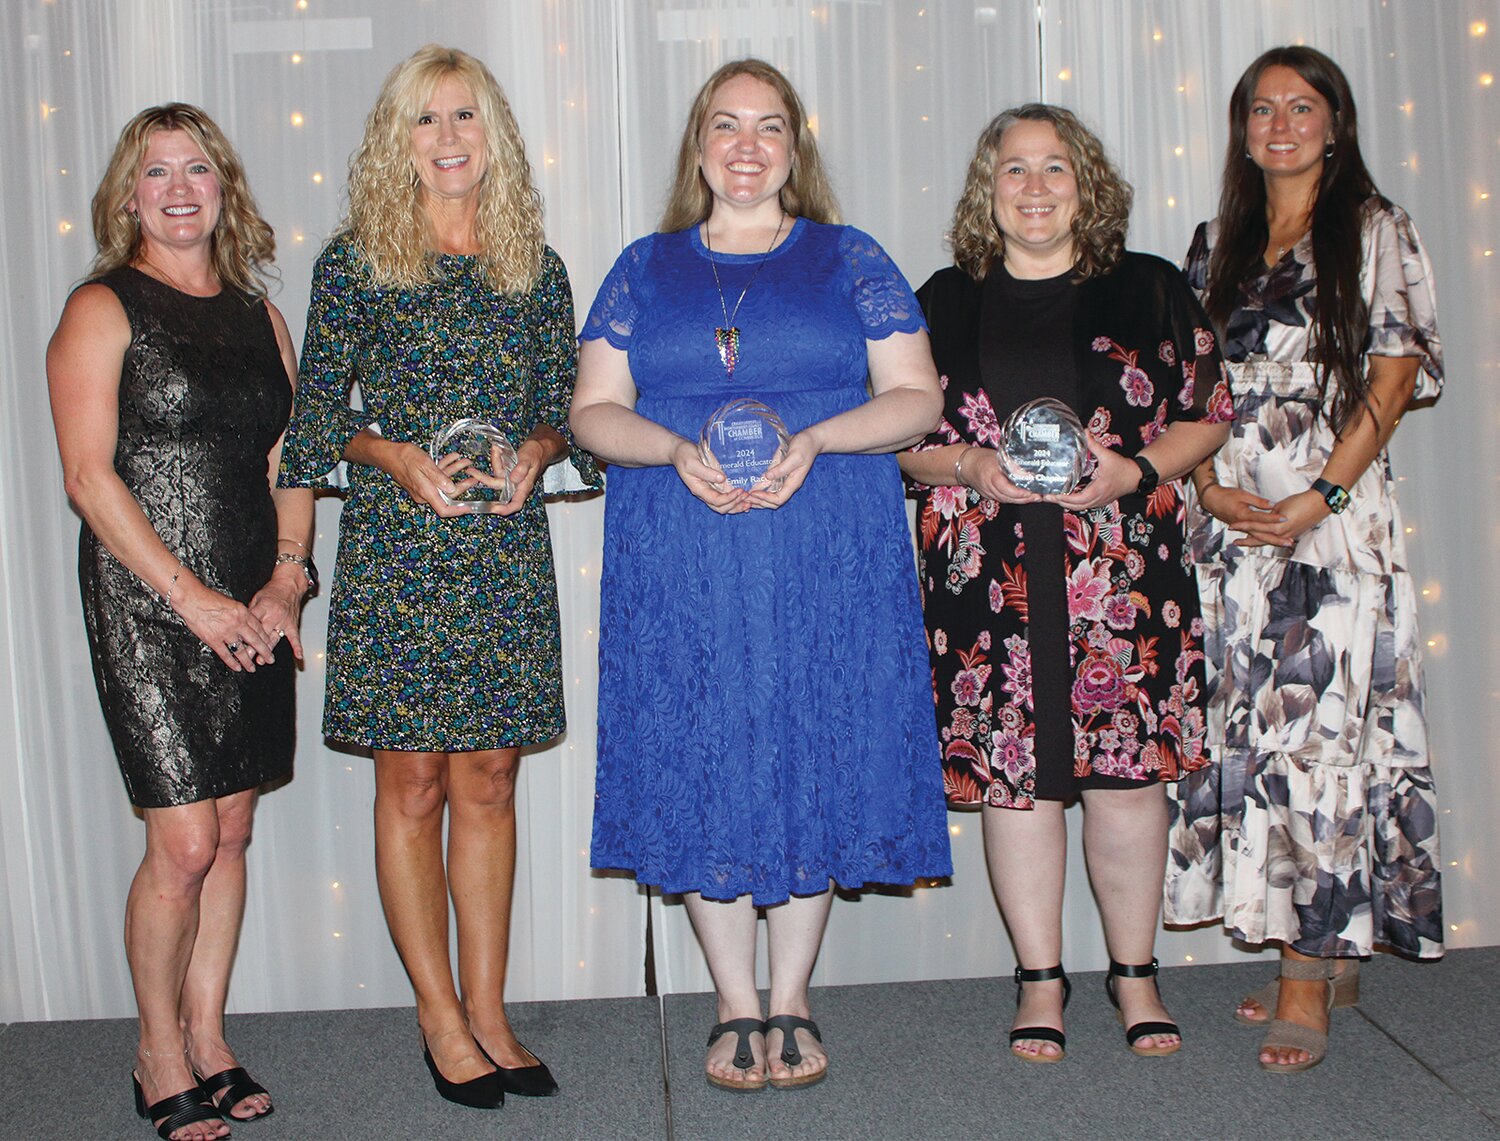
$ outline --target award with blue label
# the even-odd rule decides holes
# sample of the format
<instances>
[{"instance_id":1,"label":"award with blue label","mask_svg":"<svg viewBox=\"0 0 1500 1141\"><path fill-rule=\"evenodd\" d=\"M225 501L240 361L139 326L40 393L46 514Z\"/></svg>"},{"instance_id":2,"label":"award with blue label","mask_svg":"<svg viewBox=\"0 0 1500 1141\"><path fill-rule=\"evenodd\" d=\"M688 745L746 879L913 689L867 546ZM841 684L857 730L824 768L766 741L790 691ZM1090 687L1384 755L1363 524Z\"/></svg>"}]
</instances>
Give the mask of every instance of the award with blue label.
<instances>
[{"instance_id":1,"label":"award with blue label","mask_svg":"<svg viewBox=\"0 0 1500 1141\"><path fill-rule=\"evenodd\" d=\"M444 502L461 505L470 513L491 513L508 504L515 492L509 475L517 462L516 452L504 432L494 425L476 418L466 417L452 422L435 434L428 450L435 463L450 454L459 454L468 459L471 467L503 482L498 490L481 484L466 489L454 496L443 493ZM464 479L464 473L460 472L455 482Z\"/></svg>"}]
</instances>

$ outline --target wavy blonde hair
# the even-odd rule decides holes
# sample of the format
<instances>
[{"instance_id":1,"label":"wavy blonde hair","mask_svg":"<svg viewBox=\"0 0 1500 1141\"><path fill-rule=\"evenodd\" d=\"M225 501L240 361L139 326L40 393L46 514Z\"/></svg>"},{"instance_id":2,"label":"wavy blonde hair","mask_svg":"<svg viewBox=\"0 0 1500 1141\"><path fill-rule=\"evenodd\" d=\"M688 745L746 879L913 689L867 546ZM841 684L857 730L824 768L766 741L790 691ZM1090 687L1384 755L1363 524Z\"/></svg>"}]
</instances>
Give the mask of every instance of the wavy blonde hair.
<instances>
[{"instance_id":1,"label":"wavy blonde hair","mask_svg":"<svg viewBox=\"0 0 1500 1141\"><path fill-rule=\"evenodd\" d=\"M516 120L500 85L482 62L461 50L430 44L419 49L390 72L366 121L363 140L349 161L348 208L344 228L364 254L374 286L414 289L430 282L436 258L411 143L411 129L441 80L452 75L467 87L479 110L487 148L487 170L480 183L475 237L480 261L492 286L500 293L513 294L528 292L541 272L544 243L541 204Z\"/></svg>"},{"instance_id":2,"label":"wavy blonde hair","mask_svg":"<svg viewBox=\"0 0 1500 1141\"><path fill-rule=\"evenodd\" d=\"M745 74L770 86L786 106L793 143L791 171L779 194L781 207L790 217L806 217L815 222L832 223L840 222L840 212L800 98L786 77L775 66L754 57L726 63L713 73L699 91L690 108L679 147L674 180L659 227L662 232L676 232L704 222L711 213L713 198L700 169L700 136L714 96L724 83Z\"/></svg>"},{"instance_id":3,"label":"wavy blonde hair","mask_svg":"<svg viewBox=\"0 0 1500 1141\"><path fill-rule=\"evenodd\" d=\"M272 276L275 246L274 231L258 211L239 157L218 125L199 107L182 103L170 103L142 109L125 124L92 201L92 227L98 251L89 274L95 278L142 259L145 239L137 216L127 208L135 193L152 136L163 131L182 131L192 138L212 166L221 191L220 215L211 237L211 262L220 281L255 297L266 296L266 280Z\"/></svg>"},{"instance_id":4,"label":"wavy blonde hair","mask_svg":"<svg viewBox=\"0 0 1500 1141\"><path fill-rule=\"evenodd\" d=\"M1022 121L1049 123L1055 129L1068 154L1078 186L1079 208L1070 225L1075 249L1074 273L1081 279L1108 273L1118 265L1124 254L1133 191L1108 158L1100 141L1070 110L1050 104L1029 103L1001 112L981 132L954 215L948 237L956 262L974 281L982 281L995 263L1004 258L1005 240L994 218L995 169L1003 135L1011 127Z\"/></svg>"}]
</instances>

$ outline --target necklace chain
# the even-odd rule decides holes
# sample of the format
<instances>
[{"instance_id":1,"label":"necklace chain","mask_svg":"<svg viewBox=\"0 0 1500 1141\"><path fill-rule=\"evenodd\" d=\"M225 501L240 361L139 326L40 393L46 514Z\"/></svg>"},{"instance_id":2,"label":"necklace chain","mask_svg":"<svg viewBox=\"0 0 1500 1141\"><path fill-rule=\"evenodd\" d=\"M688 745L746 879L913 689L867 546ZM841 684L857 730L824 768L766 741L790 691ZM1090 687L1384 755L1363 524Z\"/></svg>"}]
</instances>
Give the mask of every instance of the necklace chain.
<instances>
[{"instance_id":1,"label":"necklace chain","mask_svg":"<svg viewBox=\"0 0 1500 1141\"><path fill-rule=\"evenodd\" d=\"M724 320L724 326L715 328L715 340L719 355L729 377L732 377L738 362L740 333L734 322L745 297L778 241L787 217L783 210L771 242L756 264L740 293L732 312L728 308L713 253L708 223L704 224L704 243L710 255L709 260Z\"/></svg>"}]
</instances>

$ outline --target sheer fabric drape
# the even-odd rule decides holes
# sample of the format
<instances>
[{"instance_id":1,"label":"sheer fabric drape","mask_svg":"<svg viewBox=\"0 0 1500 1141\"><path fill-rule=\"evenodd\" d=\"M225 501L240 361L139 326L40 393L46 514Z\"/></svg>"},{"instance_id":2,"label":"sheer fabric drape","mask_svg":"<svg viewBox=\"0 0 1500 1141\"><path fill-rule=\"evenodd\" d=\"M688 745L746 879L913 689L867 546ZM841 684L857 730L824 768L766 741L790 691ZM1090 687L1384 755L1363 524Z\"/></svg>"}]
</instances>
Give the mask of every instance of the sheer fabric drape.
<instances>
[{"instance_id":1,"label":"sheer fabric drape","mask_svg":"<svg viewBox=\"0 0 1500 1141\"><path fill-rule=\"evenodd\" d=\"M1241 69L1265 46L1301 40L1329 51L1348 71L1360 104L1365 154L1384 191L1412 211L1435 262L1451 384L1441 406L1409 416L1394 444L1424 620L1443 830L1452 946L1500 942L1500 890L1479 874L1500 856L1488 819L1500 811L1500 788L1486 743L1495 737L1497 624L1482 594L1496 575L1495 388L1474 383L1496 367L1496 215L1500 168L1492 121L1500 18L1491 1L1417 6L1355 0L1208 5L1196 0L1014 0L993 4L907 0L546 0L490 5L389 0L282 0L248 8L208 0L29 0L0 7L0 86L13 112L0 127L0 488L0 909L0 1020L128 1015L133 1007L119 936L125 892L144 837L124 798L94 694L75 583L77 521L63 497L42 372L46 335L92 254L87 204L121 123L142 105L177 98L204 104L239 147L261 206L277 230L282 288L273 296L300 341L312 259L338 222L346 162L384 72L422 42L451 42L485 58L510 94L546 204L548 237L567 263L581 311L623 244L656 225L688 103L707 72L728 58L757 53L784 67L807 101L847 219L878 237L916 286L947 261L941 238L978 131L996 110L1035 97L1068 104L1093 124L1138 190L1131 245L1178 260L1215 201L1228 94ZM682 907L645 896L632 881L588 873L601 500L551 506L562 609L570 732L524 763L510 998L592 997L642 993L646 908L654 907L657 983L666 992L710 987ZM319 732L325 601L313 601L304 620L311 658L300 680L296 779L263 799L251 856L251 895L230 1003L237 1011L399 1005L411 999L381 916L373 874L369 761L326 749ZM834 906L817 984L1004 974L1012 960L984 875L977 816L951 815L957 872L952 883L903 897L873 893ZM1070 966L1102 968L1105 954L1076 846L1065 918ZM1164 935L1164 964L1237 955L1217 930ZM317 558L333 562L338 500L319 501Z\"/></svg>"}]
</instances>

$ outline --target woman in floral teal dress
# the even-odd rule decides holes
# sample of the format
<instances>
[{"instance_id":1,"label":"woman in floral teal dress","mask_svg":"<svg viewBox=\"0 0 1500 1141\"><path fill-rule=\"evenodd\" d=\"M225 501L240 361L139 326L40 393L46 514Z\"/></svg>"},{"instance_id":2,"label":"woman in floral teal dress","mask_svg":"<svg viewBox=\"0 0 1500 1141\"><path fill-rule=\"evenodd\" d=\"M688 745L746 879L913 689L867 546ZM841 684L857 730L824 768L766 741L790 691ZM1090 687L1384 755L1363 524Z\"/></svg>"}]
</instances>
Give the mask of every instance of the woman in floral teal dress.
<instances>
[{"instance_id":1,"label":"woman in floral teal dress","mask_svg":"<svg viewBox=\"0 0 1500 1141\"><path fill-rule=\"evenodd\" d=\"M482 64L461 52L428 46L397 67L386 81L351 166L349 223L317 260L297 402L283 457L283 484L315 483L342 459L351 464L330 613L324 730L327 737L371 748L375 757L377 874L391 934L414 986L428 1067L442 1096L478 1107L498 1106L506 1093L543 1094L557 1090L548 1069L518 1043L506 1017L503 1000L516 829L513 797L520 747L547 741L564 730L556 591L546 516L535 486L545 467L569 454L567 413L577 361L571 295L564 265L543 242L539 204L514 118L498 85ZM493 423L517 444L512 498L494 513L471 514L454 498L479 484L498 482L457 455L430 458L427 445L444 426L467 416ZM447 917L450 894L458 920L459 988L448 964ZM578 469L596 480L590 460L573 450ZM358 412L348 404L356 380L364 403ZM446 807L449 859L442 858Z\"/></svg>"},{"instance_id":2,"label":"woman in floral teal dress","mask_svg":"<svg viewBox=\"0 0 1500 1141\"><path fill-rule=\"evenodd\" d=\"M1241 1001L1236 1018L1270 1026L1258 1057L1268 1071L1297 1071L1318 1063L1326 1049L1329 1007L1356 1001L1358 960L1379 944L1413 958L1437 958L1443 945L1435 797L1429 765L1416 605L1386 442L1411 401L1437 397L1443 373L1429 265L1409 216L1379 195L1360 155L1353 98L1338 66L1313 48L1270 50L1250 65L1233 94L1220 215L1195 233L1186 271L1224 339L1239 414L1227 446L1196 472L1189 534L1202 588L1209 671L1209 739L1217 764L1177 786L1167 920L1187 924L1217 918L1241 941L1281 943L1280 979Z\"/></svg>"}]
</instances>

